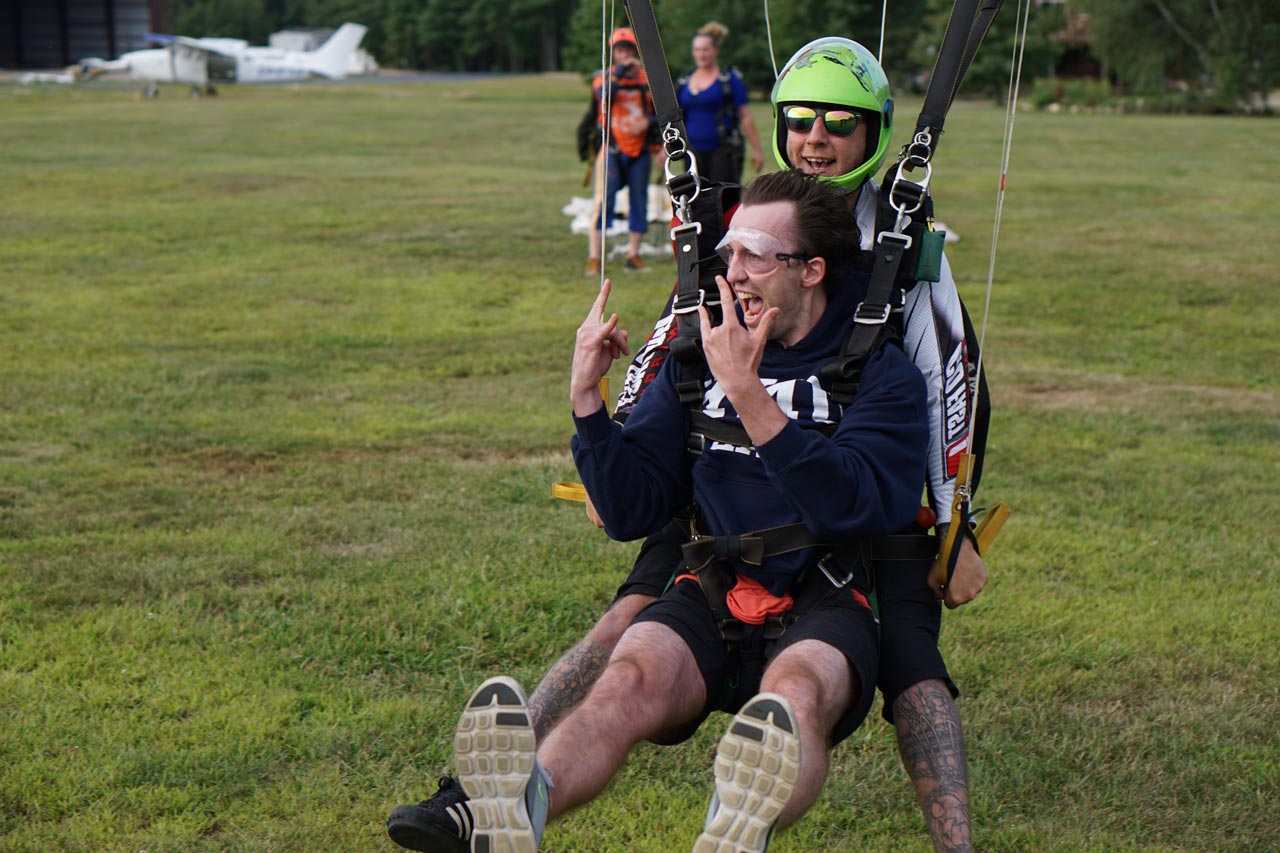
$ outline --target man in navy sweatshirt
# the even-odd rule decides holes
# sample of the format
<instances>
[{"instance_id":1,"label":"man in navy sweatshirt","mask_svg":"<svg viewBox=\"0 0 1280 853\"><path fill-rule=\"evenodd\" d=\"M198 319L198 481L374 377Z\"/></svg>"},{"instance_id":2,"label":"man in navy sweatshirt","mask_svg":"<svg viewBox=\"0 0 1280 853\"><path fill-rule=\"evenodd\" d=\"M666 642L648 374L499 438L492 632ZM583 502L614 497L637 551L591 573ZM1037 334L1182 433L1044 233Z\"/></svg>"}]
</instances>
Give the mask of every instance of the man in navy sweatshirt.
<instances>
[{"instance_id":1,"label":"man in navy sweatshirt","mask_svg":"<svg viewBox=\"0 0 1280 853\"><path fill-rule=\"evenodd\" d=\"M872 703L877 663L875 620L867 603L857 542L898 531L915 518L925 475L926 389L919 370L892 344L868 357L853 404L838 406L817 380L819 369L838 355L867 282L851 270L851 214L845 199L811 176L789 171L760 176L748 186L718 251L728 262L727 278L718 278L725 318L718 326L699 308L707 372L697 419L676 392L676 361L670 358L623 426L610 419L597 390L598 381L628 346L616 314L604 316L611 283L606 281L577 335L570 386L576 432L572 447L577 468L609 535L630 540L658 530L689 503L697 504L682 574L627 629L590 695L538 746L522 689L508 677L490 679L469 699L455 736L455 765L469 800L473 850L536 851L546 821L597 796L641 739L673 744L690 736L713 710L737 712L717 750L715 795L694 851L764 850L774 829L790 825L814 803L827 774L828 750L858 728ZM694 422L705 435L699 455L688 451Z\"/></svg>"}]
</instances>

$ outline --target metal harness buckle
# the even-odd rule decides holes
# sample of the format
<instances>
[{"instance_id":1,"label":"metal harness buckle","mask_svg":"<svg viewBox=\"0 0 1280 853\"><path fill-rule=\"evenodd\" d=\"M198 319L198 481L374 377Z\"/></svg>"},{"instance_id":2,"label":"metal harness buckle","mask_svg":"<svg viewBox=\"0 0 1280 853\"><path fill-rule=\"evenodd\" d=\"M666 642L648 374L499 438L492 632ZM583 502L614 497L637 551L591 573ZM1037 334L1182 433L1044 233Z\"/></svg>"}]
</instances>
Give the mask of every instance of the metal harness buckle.
<instances>
[{"instance_id":1,"label":"metal harness buckle","mask_svg":"<svg viewBox=\"0 0 1280 853\"><path fill-rule=\"evenodd\" d=\"M854 322L859 324L872 325L883 325L889 317L891 312L891 307L887 302L882 306L883 310L879 317L863 317L862 310L865 303L860 303L855 312Z\"/></svg>"},{"instance_id":2,"label":"metal harness buckle","mask_svg":"<svg viewBox=\"0 0 1280 853\"><path fill-rule=\"evenodd\" d=\"M852 569L848 570L846 575L843 579L837 580L828 567L829 561L834 563L834 552L829 552L818 561L818 567L835 588L839 589L848 585L854 579L854 573Z\"/></svg>"},{"instance_id":3,"label":"metal harness buckle","mask_svg":"<svg viewBox=\"0 0 1280 853\"><path fill-rule=\"evenodd\" d=\"M696 221L683 223L672 228L669 235L672 241L676 241L678 237L691 231L695 234L701 234L703 227L701 222Z\"/></svg>"},{"instance_id":4,"label":"metal harness buckle","mask_svg":"<svg viewBox=\"0 0 1280 853\"><path fill-rule=\"evenodd\" d=\"M914 242L912 237L908 234L902 233L900 229L910 221L910 217L900 214L898 220L895 224L895 231L883 231L878 234L876 238L876 243L879 244L883 243L887 240L891 242L899 242L902 252L910 249Z\"/></svg>"},{"instance_id":5,"label":"metal harness buckle","mask_svg":"<svg viewBox=\"0 0 1280 853\"><path fill-rule=\"evenodd\" d=\"M672 313L677 315L693 313L706 302L706 291L699 289L697 292L697 299L695 303L691 305L681 305L679 297L673 306Z\"/></svg>"}]
</instances>

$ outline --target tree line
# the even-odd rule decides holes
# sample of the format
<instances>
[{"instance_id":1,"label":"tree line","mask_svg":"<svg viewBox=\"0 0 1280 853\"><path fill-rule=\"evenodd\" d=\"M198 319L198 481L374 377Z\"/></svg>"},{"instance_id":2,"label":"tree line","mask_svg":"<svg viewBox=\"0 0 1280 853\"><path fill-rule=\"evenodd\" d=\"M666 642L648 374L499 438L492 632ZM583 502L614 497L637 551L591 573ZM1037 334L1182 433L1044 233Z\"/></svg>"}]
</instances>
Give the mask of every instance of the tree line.
<instances>
[{"instance_id":1,"label":"tree line","mask_svg":"<svg viewBox=\"0 0 1280 853\"><path fill-rule=\"evenodd\" d=\"M626 24L624 4L594 0L168 0L166 21L169 31L193 36L228 35L264 43L271 32L293 26L330 27L352 20L370 27L363 46L386 68L461 71L528 72L562 70L588 74L601 64L601 30ZM1065 35L1083 22L1089 50L1110 82L1129 92L1185 91L1210 94L1226 105L1265 107L1265 95L1280 83L1280 16L1273 0L1074 0L1031 5L1022 84L1055 75L1067 55L1082 48ZM739 68L753 89L767 91L779 66L803 43L823 35L845 35L879 51L882 0L790 0L770 4L766 28L765 0L652 0L674 75L691 65L688 47L699 25L717 19L731 30L721 50L721 63ZM897 87L918 88L928 74L952 4L950 0L897 0L889 4L884 39L884 65ZM1004 91L1013 54L1018 3L1006 2L965 82L965 93Z\"/></svg>"}]
</instances>

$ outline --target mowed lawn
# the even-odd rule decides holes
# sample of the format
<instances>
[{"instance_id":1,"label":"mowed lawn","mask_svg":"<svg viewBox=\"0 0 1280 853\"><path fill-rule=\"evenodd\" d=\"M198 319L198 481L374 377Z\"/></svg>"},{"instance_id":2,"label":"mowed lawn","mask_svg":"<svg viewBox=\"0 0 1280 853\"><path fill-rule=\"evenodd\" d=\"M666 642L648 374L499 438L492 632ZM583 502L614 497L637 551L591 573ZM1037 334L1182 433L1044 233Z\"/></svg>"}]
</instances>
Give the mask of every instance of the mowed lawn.
<instances>
[{"instance_id":1,"label":"mowed lawn","mask_svg":"<svg viewBox=\"0 0 1280 853\"><path fill-rule=\"evenodd\" d=\"M587 92L576 77L550 76L375 85L243 87L195 101L175 86L148 102L128 88L28 89L0 83L0 851L392 850L382 825L390 807L426 796L449 765L452 725L471 687L503 672L531 687L608 603L637 546L607 541L574 506L550 499L551 483L572 478L566 388L573 333L596 293L561 207L585 192L572 138ZM1276 617L1280 503L1280 303L1274 244L1280 127L1274 119L1024 113L1018 115L985 345L995 408L980 505L1004 499L1015 514L988 556L992 582L976 603L945 615L943 637L969 739L976 841L984 851L1275 850L1280 823L1280 630ZM601 799L549 829L546 851L663 851L689 848L705 815L714 745L727 718L716 717L685 746L641 749ZM930 849L889 728L876 714L833 754L833 773L815 811L772 845L775 852ZM977 323L982 316L1005 111L984 101L955 105L933 174L938 216L963 239L947 250ZM659 261L651 274L619 274L613 304L634 336L645 334L672 282L673 264ZM915 116L907 102L898 106L902 137Z\"/></svg>"}]
</instances>

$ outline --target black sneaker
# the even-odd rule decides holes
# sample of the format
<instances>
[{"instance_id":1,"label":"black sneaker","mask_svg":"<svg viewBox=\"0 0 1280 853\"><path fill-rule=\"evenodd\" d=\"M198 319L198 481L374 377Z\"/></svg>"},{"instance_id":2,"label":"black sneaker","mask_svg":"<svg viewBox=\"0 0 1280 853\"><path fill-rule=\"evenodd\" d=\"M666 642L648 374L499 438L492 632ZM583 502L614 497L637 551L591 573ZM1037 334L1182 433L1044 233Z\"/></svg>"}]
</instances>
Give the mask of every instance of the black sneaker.
<instances>
[{"instance_id":1,"label":"black sneaker","mask_svg":"<svg viewBox=\"0 0 1280 853\"><path fill-rule=\"evenodd\" d=\"M468 798L463 788L454 777L446 775L440 779L438 791L428 799L417 804L403 805L396 808L387 820L387 832L392 841L403 847L427 853L470 853L470 843L474 822L470 809L467 804Z\"/></svg>"}]
</instances>

